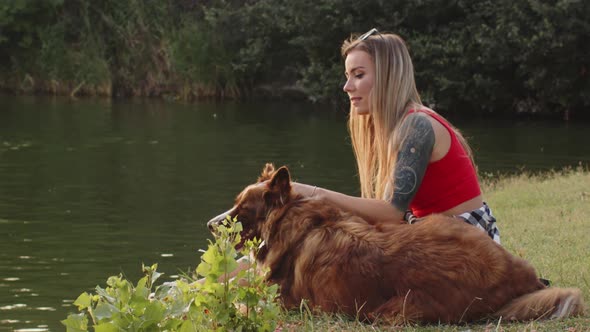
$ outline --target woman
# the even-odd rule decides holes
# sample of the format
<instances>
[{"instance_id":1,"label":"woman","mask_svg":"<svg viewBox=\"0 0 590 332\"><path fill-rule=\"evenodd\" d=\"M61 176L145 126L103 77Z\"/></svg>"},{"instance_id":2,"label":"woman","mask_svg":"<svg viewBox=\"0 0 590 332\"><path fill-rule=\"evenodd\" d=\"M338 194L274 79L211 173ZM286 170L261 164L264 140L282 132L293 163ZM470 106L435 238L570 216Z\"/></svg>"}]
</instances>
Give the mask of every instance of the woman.
<instances>
[{"instance_id":1,"label":"woman","mask_svg":"<svg viewBox=\"0 0 590 332\"><path fill-rule=\"evenodd\" d=\"M439 213L460 218L486 231L490 237L499 243L499 233L490 209L483 200L470 148L461 134L440 115L423 105L416 88L412 62L406 45L399 36L392 34L380 34L375 28L360 37L345 40L340 51L345 60L345 73L347 80L343 88L350 100L349 129L359 172L362 197L354 197L317 187L296 183L293 188L302 195L318 197L371 221L388 220L412 223L429 214Z\"/></svg>"}]
</instances>

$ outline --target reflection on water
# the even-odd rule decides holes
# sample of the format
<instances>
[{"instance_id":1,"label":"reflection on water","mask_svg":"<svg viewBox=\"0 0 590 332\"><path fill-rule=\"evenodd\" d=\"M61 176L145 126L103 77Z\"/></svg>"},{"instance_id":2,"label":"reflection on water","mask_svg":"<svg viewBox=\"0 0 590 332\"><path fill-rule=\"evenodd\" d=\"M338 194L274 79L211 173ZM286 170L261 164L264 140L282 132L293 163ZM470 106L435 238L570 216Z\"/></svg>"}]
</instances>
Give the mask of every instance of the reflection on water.
<instances>
[{"instance_id":1,"label":"reflection on water","mask_svg":"<svg viewBox=\"0 0 590 332\"><path fill-rule=\"evenodd\" d=\"M140 276L141 264L159 263L159 268L169 280L194 269L198 262L198 249L205 248L209 234L205 225L207 220L230 206L236 193L255 180L265 162L289 165L294 179L351 194L356 194L357 182L353 157L347 133L345 111L328 111L302 104L262 103L258 104L208 103L189 105L167 104L155 101L113 103L104 101L0 97L0 259L0 330L35 331L62 331L59 321L74 311L73 301L81 292L93 290L96 285L104 286L108 276L122 273L135 282ZM460 119L453 119L472 143L481 173L516 172L521 169L542 170L590 162L589 125L549 123L464 122Z\"/></svg>"}]
</instances>

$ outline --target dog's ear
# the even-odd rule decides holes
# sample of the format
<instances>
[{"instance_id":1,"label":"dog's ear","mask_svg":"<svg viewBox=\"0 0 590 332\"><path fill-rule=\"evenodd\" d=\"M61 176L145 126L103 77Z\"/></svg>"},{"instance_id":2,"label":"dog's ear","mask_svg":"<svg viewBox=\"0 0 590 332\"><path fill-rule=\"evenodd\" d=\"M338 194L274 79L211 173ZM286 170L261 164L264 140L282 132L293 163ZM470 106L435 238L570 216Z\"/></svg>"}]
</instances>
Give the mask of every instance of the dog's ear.
<instances>
[{"instance_id":1,"label":"dog's ear","mask_svg":"<svg viewBox=\"0 0 590 332\"><path fill-rule=\"evenodd\" d=\"M269 187L282 193L289 194L291 190L291 182L289 170L286 166L282 166L274 173L272 177L270 182Z\"/></svg>"},{"instance_id":2,"label":"dog's ear","mask_svg":"<svg viewBox=\"0 0 590 332\"><path fill-rule=\"evenodd\" d=\"M271 163L266 163L264 167L262 172L257 181L258 183L266 181L271 179L272 176L275 171L274 165Z\"/></svg>"},{"instance_id":3,"label":"dog's ear","mask_svg":"<svg viewBox=\"0 0 590 332\"><path fill-rule=\"evenodd\" d=\"M291 191L291 185L290 174L288 168L282 165L274 174L268 184L269 191L265 194L268 203L275 204L283 205L286 203Z\"/></svg>"}]
</instances>

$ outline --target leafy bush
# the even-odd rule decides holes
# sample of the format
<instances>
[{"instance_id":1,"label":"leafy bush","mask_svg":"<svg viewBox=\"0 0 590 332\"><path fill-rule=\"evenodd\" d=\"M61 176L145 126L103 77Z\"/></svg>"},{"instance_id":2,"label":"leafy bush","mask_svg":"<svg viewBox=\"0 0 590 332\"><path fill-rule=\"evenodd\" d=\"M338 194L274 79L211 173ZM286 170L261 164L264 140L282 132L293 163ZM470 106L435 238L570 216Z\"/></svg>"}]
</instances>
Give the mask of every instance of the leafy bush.
<instances>
[{"instance_id":1,"label":"leafy bush","mask_svg":"<svg viewBox=\"0 0 590 332\"><path fill-rule=\"evenodd\" d=\"M196 269L196 276L204 277L199 282L191 278L185 278L155 286L156 282L162 274L157 271L157 264L142 267L145 274L135 285L121 276L112 276L108 278L106 288L96 287L95 294L83 293L74 302L80 312L76 314L71 314L62 322L67 328L67 332L88 331L91 325L94 331L100 332L117 331L181 331L216 330L259 331L273 331L281 311L276 299L278 295L278 286L265 284L263 273L257 273L256 262L251 262L250 268L239 272L234 279L224 278L238 266L236 246L241 240L239 233L242 229L241 223L228 218L220 228L215 242L210 242L207 249L201 257L201 262ZM247 241L240 253L245 255L257 250L260 245L260 240ZM245 287L239 284L240 280L246 281ZM225 281L219 282L221 276Z\"/></svg>"}]
</instances>

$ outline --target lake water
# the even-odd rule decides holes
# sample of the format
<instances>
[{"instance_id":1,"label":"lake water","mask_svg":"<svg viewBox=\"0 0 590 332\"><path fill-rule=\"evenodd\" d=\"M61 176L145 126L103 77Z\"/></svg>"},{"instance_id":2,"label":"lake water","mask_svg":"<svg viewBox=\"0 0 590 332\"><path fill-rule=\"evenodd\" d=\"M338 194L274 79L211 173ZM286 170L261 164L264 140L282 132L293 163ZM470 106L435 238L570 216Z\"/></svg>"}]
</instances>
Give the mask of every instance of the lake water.
<instances>
[{"instance_id":1,"label":"lake water","mask_svg":"<svg viewBox=\"0 0 590 332\"><path fill-rule=\"evenodd\" d=\"M168 278L194 269L199 261L198 249L205 248L210 236L205 221L230 207L236 193L255 180L265 162L289 166L294 179L351 194L357 191L354 160L346 128L346 110L324 109L301 103L205 103L189 104L167 103L155 100L113 102L101 100L76 100L49 98L0 96L0 331L64 331L59 321L76 310L71 303L81 292L93 290L96 285L104 286L107 276L122 273L135 282L141 275L141 264L159 263L159 270ZM551 122L475 120L452 118L472 143L481 174L516 173L523 170L540 171L590 163L590 124Z\"/></svg>"}]
</instances>

